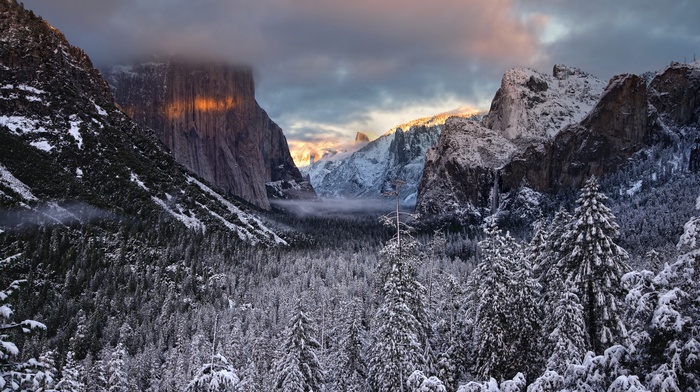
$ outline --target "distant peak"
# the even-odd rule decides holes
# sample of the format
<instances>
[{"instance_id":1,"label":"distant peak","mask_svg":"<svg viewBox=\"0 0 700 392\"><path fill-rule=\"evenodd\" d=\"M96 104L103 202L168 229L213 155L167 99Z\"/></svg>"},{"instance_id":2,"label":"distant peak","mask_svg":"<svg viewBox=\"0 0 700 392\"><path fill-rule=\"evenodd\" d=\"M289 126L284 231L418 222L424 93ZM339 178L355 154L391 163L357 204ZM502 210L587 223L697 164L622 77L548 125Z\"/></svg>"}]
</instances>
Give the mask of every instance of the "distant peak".
<instances>
[{"instance_id":1,"label":"distant peak","mask_svg":"<svg viewBox=\"0 0 700 392\"><path fill-rule=\"evenodd\" d=\"M591 76L587 73L578 68L565 65L561 64L554 64L552 75L556 78L561 80L569 77L570 76Z\"/></svg>"}]
</instances>

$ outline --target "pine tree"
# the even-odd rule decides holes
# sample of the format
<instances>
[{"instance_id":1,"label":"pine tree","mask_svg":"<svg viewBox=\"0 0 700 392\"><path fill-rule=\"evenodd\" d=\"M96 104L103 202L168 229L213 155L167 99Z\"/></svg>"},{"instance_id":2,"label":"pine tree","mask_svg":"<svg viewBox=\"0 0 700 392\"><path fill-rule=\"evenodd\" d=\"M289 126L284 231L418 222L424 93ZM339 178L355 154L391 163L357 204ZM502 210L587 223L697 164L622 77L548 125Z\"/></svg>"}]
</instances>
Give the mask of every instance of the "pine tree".
<instances>
[{"instance_id":1,"label":"pine tree","mask_svg":"<svg viewBox=\"0 0 700 392\"><path fill-rule=\"evenodd\" d=\"M128 392L131 388L129 376L126 367L125 359L128 357L122 344L120 342L114 349L109 356L109 359L107 363L107 386L109 392Z\"/></svg>"},{"instance_id":2,"label":"pine tree","mask_svg":"<svg viewBox=\"0 0 700 392\"><path fill-rule=\"evenodd\" d=\"M483 379L493 377L501 380L510 378L520 371L527 370L533 373L538 372L537 353L540 317L537 306L537 297L540 287L531 275L531 269L516 241L508 233L503 237L493 221L486 230L487 238L479 243L482 259L470 276L468 283L467 305L469 309L469 317L473 320L472 339L476 375Z\"/></svg>"},{"instance_id":3,"label":"pine tree","mask_svg":"<svg viewBox=\"0 0 700 392\"><path fill-rule=\"evenodd\" d=\"M294 313L286 330L284 343L281 349L281 355L276 364L276 386L277 390L288 392L313 392L320 391L324 381L323 369L314 350L320 349L320 345L314 336L315 332L311 320L305 315L299 298L296 305Z\"/></svg>"},{"instance_id":4,"label":"pine tree","mask_svg":"<svg viewBox=\"0 0 700 392\"><path fill-rule=\"evenodd\" d=\"M15 280L5 289L0 291L0 390L15 390L28 385L38 385L37 370L41 370L41 364L34 360L23 362L16 362L15 360L20 352L16 345L11 341L11 332L18 331L26 334L36 330L45 330L47 326L34 320L14 321L14 313L8 301L19 289L22 284L26 283L26 280ZM9 267L15 259L19 258L21 253L4 259L0 261L0 276L4 275L5 269Z\"/></svg>"},{"instance_id":5,"label":"pine tree","mask_svg":"<svg viewBox=\"0 0 700 392\"><path fill-rule=\"evenodd\" d=\"M406 378L414 371L423 369L425 362L424 354L428 343L429 323L424 303L424 288L417 279L416 266L419 262L418 251L419 245L409 234L397 229L397 234L381 251L381 261L378 274L384 283L381 292L383 299L375 315L373 336L374 344L371 354L370 367L370 378L377 391L392 391L399 386L403 390Z\"/></svg>"},{"instance_id":6,"label":"pine tree","mask_svg":"<svg viewBox=\"0 0 700 392\"><path fill-rule=\"evenodd\" d=\"M82 392L86 390L85 385L80 380L80 375L81 367L76 363L73 351L67 351L66 358L61 371L61 380L57 383L56 388L57 391L68 392Z\"/></svg>"},{"instance_id":7,"label":"pine tree","mask_svg":"<svg viewBox=\"0 0 700 392\"><path fill-rule=\"evenodd\" d=\"M185 391L188 392L238 392L242 390L241 382L236 374L235 370L224 356L216 354L212 356L210 362L202 365L188 385Z\"/></svg>"},{"instance_id":8,"label":"pine tree","mask_svg":"<svg viewBox=\"0 0 700 392\"><path fill-rule=\"evenodd\" d=\"M341 351L339 355L339 370L336 376L335 382L336 390L341 391L354 392L358 392L367 390L366 382L367 376L366 366L363 353L364 353L363 340L364 331L357 307L353 305L353 309L350 315L345 336L341 343Z\"/></svg>"},{"instance_id":9,"label":"pine tree","mask_svg":"<svg viewBox=\"0 0 700 392\"><path fill-rule=\"evenodd\" d=\"M583 313L583 308L580 303L576 294L566 290L560 297L559 303L551 317L554 322L555 327L549 336L549 345L546 351L549 355L546 366L547 370L553 371L563 375L569 364L579 364L585 354L588 344L586 340L587 336L584 326Z\"/></svg>"},{"instance_id":10,"label":"pine tree","mask_svg":"<svg viewBox=\"0 0 700 392\"><path fill-rule=\"evenodd\" d=\"M374 387L378 392L393 391L399 385L402 391L406 378L415 370L422 368L424 362L423 355L424 349L420 342L422 328L407 303L405 293L407 289L400 265L394 265L387 278L384 288L385 294L383 302L377 311L375 318L374 345L371 352L370 369L370 376Z\"/></svg>"},{"instance_id":11,"label":"pine tree","mask_svg":"<svg viewBox=\"0 0 700 392\"><path fill-rule=\"evenodd\" d=\"M572 283L584 309L584 319L592 350L597 353L625 339L627 334L622 315L622 304L623 292L620 278L629 268L627 264L628 254L614 242L618 235L618 226L615 222L615 217L605 203L607 197L599 191L597 180L593 177L586 182L580 194L573 219L563 236L563 241L566 245L557 268L565 273L567 279Z\"/></svg>"}]
</instances>

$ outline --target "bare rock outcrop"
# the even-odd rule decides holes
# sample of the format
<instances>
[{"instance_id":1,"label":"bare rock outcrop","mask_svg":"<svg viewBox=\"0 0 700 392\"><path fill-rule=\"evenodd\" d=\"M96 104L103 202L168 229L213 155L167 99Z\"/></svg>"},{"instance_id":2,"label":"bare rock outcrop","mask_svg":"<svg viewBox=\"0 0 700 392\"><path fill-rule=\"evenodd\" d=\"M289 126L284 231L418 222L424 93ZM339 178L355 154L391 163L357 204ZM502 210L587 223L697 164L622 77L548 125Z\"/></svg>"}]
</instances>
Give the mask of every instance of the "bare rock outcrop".
<instances>
[{"instance_id":1,"label":"bare rock outcrop","mask_svg":"<svg viewBox=\"0 0 700 392\"><path fill-rule=\"evenodd\" d=\"M300 184L304 182L290 155L286 139L282 131L256 102L251 68L212 63L196 64L180 61L169 61L161 63L148 63L131 66L116 66L107 72L107 78L113 90L116 102L137 122L154 130L156 134L170 150L177 161L224 191L265 209L271 208L265 183L293 181ZM304 186L308 197L316 197L310 186Z\"/></svg>"}]
</instances>

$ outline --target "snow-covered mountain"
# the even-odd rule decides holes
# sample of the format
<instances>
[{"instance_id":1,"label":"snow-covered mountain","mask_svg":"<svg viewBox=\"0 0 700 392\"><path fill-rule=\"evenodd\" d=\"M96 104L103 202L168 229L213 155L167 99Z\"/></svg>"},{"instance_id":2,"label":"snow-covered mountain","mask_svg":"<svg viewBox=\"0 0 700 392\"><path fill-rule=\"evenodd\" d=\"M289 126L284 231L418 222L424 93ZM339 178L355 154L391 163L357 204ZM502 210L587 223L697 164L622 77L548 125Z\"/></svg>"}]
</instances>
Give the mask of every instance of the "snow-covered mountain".
<instances>
[{"instance_id":1,"label":"snow-covered mountain","mask_svg":"<svg viewBox=\"0 0 700 392\"><path fill-rule=\"evenodd\" d=\"M517 69L507 72L489 112L480 124L453 119L448 121L437 145L427 153L426 166L419 190L417 209L424 216L453 217L477 223L486 215L499 211L510 211L516 205L525 210L537 212L548 197L578 189L591 174L602 178L613 173L639 151L661 143L670 143L674 140L693 138L697 128L699 106L697 101L698 81L698 64L675 64L656 75L647 87L647 81L635 75L626 74L613 77L603 90L597 79L569 67L555 66L551 77L528 70Z\"/></svg>"},{"instance_id":2,"label":"snow-covered mountain","mask_svg":"<svg viewBox=\"0 0 700 392\"><path fill-rule=\"evenodd\" d=\"M545 74L530 69L518 67L507 71L502 78L502 83L493 100L489 112L483 119L483 126L499 132L506 138L517 144L528 145L534 142L549 140L567 125L577 123L588 114L599 99L606 85L603 81L576 68L563 65L554 65L552 75Z\"/></svg>"},{"instance_id":3,"label":"snow-covered mountain","mask_svg":"<svg viewBox=\"0 0 700 392\"><path fill-rule=\"evenodd\" d=\"M0 4L0 94L0 206L3 211L2 229L34 222L81 223L96 217L109 217L113 219L157 222L163 219L198 231L213 230L231 231L242 240L251 243L281 243L285 242L262 223L259 219L247 212L241 203L221 194L176 161L152 132L138 125L117 108L107 85L83 51L70 45L59 31L14 1L5 1Z\"/></svg>"},{"instance_id":4,"label":"snow-covered mountain","mask_svg":"<svg viewBox=\"0 0 700 392\"><path fill-rule=\"evenodd\" d=\"M442 125L427 126L415 126L405 131L398 129L394 132L385 134L354 153L328 157L301 169L302 174L309 177L311 183L318 194L327 198L381 198L383 193L391 189L391 180L400 179L406 182L401 191L403 202L411 205L415 203L415 195L423 170L425 154L430 146L436 144Z\"/></svg>"}]
</instances>

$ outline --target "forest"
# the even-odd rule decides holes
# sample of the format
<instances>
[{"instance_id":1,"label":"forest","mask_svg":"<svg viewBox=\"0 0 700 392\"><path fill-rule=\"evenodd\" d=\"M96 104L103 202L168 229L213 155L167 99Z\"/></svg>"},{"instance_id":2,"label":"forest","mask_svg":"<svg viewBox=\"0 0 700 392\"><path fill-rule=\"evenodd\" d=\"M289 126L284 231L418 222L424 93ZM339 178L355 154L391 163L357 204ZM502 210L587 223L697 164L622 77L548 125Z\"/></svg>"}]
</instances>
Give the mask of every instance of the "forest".
<instances>
[{"instance_id":1,"label":"forest","mask_svg":"<svg viewBox=\"0 0 700 392\"><path fill-rule=\"evenodd\" d=\"M285 236L289 246L248 246L227 232L190 230L165 216L151 222L111 217L80 223L29 226L0 233L2 344L2 390L119 391L600 391L700 391L699 296L696 200L700 193L697 175L688 170L687 146L676 144L645 151L619 172L601 180L591 179L583 189L545 205L541 217L531 224L523 224L514 211L498 210L481 227L460 227L451 221L442 226L426 225L405 210L398 231L390 205L383 211L305 214L281 207L263 218Z\"/></svg>"}]
</instances>

